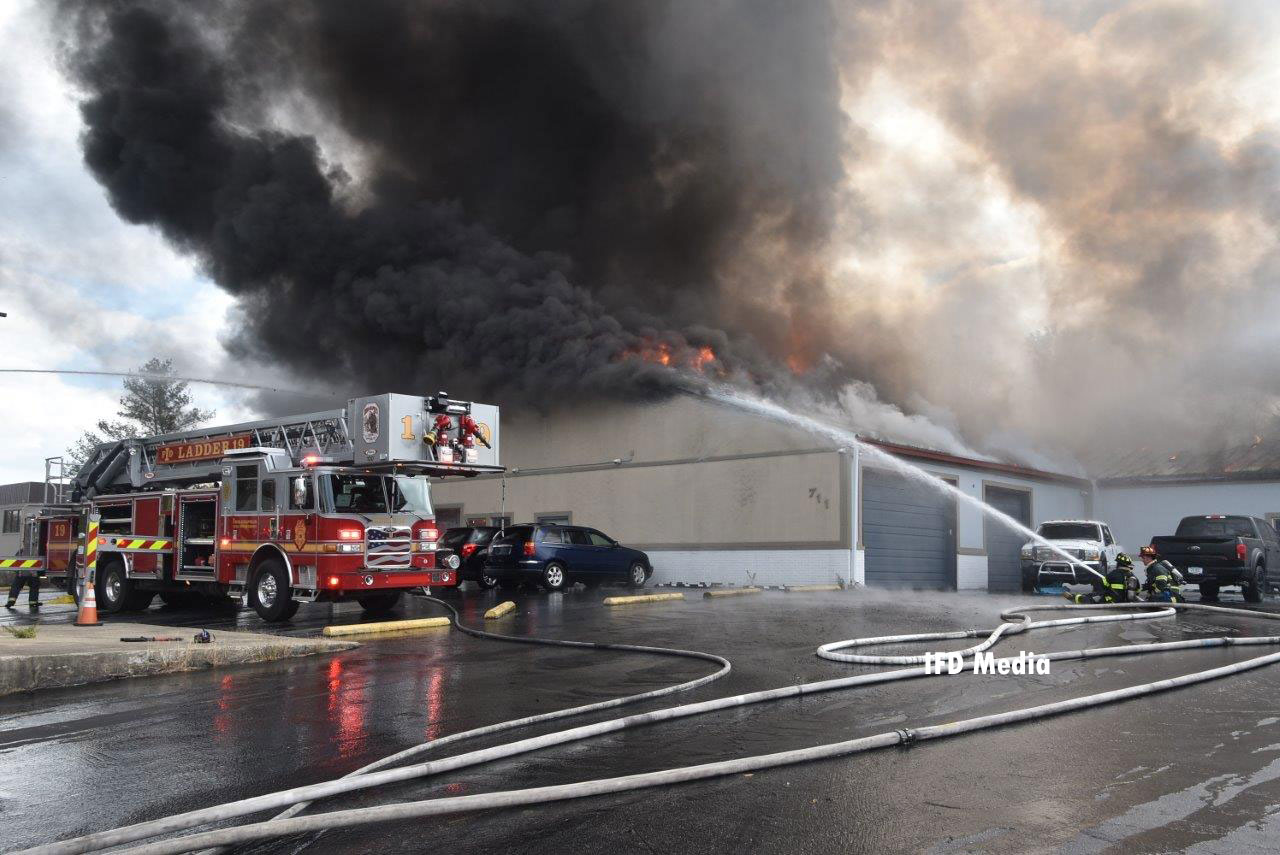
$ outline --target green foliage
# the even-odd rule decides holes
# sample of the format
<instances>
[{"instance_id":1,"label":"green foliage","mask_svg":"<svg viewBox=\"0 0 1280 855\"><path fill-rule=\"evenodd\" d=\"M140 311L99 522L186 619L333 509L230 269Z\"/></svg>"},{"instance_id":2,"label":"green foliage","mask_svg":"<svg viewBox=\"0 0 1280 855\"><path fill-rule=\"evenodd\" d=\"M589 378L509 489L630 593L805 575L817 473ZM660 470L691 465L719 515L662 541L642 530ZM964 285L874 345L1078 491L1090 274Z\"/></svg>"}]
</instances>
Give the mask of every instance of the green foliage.
<instances>
[{"instance_id":1,"label":"green foliage","mask_svg":"<svg viewBox=\"0 0 1280 855\"><path fill-rule=\"evenodd\" d=\"M37 630L36 625L29 625L20 627L14 626L8 626L2 627L15 638L26 639L30 639L35 638Z\"/></svg>"},{"instance_id":2,"label":"green foliage","mask_svg":"<svg viewBox=\"0 0 1280 855\"><path fill-rule=\"evenodd\" d=\"M72 475L98 445L107 441L175 432L195 427L213 417L215 411L196 409L186 381L167 378L172 374L172 360L152 358L132 376L125 379L117 421L99 420L94 430L86 431L67 452Z\"/></svg>"}]
</instances>

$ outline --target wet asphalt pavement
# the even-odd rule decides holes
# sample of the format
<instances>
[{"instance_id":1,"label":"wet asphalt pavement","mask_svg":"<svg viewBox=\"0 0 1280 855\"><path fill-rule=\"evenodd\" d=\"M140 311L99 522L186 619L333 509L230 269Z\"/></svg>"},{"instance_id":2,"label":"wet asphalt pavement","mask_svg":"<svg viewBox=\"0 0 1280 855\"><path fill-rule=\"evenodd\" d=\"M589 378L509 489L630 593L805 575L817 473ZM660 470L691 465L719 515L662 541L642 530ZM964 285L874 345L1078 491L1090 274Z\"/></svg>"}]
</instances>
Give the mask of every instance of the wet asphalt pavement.
<instances>
[{"instance_id":1,"label":"wet asphalt pavement","mask_svg":"<svg viewBox=\"0 0 1280 855\"><path fill-rule=\"evenodd\" d=\"M1095 710L920 745L654 790L525 808L360 828L258 845L254 852L393 853L424 851L553 853L686 852L1271 852L1280 836L1280 667ZM380 640L339 655L135 680L0 699L0 849L8 850L333 777L424 740L503 720L655 688L708 672L710 665L639 654L538 648L471 638L446 628ZM796 748L1038 704L1195 671L1271 652L1270 648L1237 648L1058 663L1046 677L953 676L834 692L654 725L325 803L325 809L572 782ZM600 593L576 590L560 595L520 594L517 616L489 624L498 631L700 649L731 659L731 675L689 694L624 709L629 712L873 669L818 660L813 651L822 642L861 636L994 626L1000 609L1032 598L945 594L782 594L711 600L689 592L686 602L607 609ZM1006 640L995 651L1002 655L1228 634L1257 635L1276 631L1268 622L1182 616L1163 620L1046 630ZM358 606L304 606L292 623L273 630L248 611L149 610L144 622L217 632L239 628L309 636L328 623L361 621ZM453 593L467 621L478 626L496 594ZM612 716L576 718L459 747L458 752ZM399 610L402 617L439 614L438 606L415 600ZM71 607L50 607L42 620L72 620ZM0 622L27 622L22 611Z\"/></svg>"}]
</instances>

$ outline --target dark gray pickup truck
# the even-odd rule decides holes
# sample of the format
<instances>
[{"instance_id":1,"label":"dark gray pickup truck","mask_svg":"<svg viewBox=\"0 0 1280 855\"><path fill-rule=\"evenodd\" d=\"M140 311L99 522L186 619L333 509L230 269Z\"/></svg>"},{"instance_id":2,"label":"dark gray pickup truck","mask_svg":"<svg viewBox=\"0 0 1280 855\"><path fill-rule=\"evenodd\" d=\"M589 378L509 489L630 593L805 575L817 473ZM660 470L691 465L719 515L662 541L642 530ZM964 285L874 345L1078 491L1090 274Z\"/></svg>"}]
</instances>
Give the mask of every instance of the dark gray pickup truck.
<instances>
[{"instance_id":1,"label":"dark gray pickup truck","mask_svg":"<svg viewBox=\"0 0 1280 855\"><path fill-rule=\"evenodd\" d=\"M1160 557L1166 559L1181 571L1188 582L1198 584L1202 599L1216 599L1222 586L1241 586L1245 600L1254 603L1260 602L1268 589L1268 570L1275 567L1280 573L1280 536L1275 528L1264 519L1248 516L1226 515L1189 516L1181 520L1174 536L1157 536L1152 539L1152 545Z\"/></svg>"}]
</instances>

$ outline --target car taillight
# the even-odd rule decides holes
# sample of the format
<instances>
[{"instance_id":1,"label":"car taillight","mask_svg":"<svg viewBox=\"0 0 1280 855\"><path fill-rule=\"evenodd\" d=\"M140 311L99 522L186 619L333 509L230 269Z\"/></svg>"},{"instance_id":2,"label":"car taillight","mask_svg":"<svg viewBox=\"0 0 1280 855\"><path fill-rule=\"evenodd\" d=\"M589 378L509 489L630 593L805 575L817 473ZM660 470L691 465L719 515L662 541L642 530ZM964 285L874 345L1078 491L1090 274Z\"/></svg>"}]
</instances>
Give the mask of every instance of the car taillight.
<instances>
[{"instance_id":1,"label":"car taillight","mask_svg":"<svg viewBox=\"0 0 1280 855\"><path fill-rule=\"evenodd\" d=\"M338 532L338 539L345 541L358 541L363 539L364 535L363 529L340 529Z\"/></svg>"},{"instance_id":2,"label":"car taillight","mask_svg":"<svg viewBox=\"0 0 1280 855\"><path fill-rule=\"evenodd\" d=\"M464 558L469 557L475 553L478 547L476 543L467 543L462 546L461 553Z\"/></svg>"},{"instance_id":3,"label":"car taillight","mask_svg":"<svg viewBox=\"0 0 1280 855\"><path fill-rule=\"evenodd\" d=\"M1247 546L1241 542L1236 544L1236 549L1237 557L1243 561L1247 556Z\"/></svg>"},{"instance_id":4,"label":"car taillight","mask_svg":"<svg viewBox=\"0 0 1280 855\"><path fill-rule=\"evenodd\" d=\"M523 545L523 554L526 556L535 556L536 544L532 541L525 541Z\"/></svg>"}]
</instances>

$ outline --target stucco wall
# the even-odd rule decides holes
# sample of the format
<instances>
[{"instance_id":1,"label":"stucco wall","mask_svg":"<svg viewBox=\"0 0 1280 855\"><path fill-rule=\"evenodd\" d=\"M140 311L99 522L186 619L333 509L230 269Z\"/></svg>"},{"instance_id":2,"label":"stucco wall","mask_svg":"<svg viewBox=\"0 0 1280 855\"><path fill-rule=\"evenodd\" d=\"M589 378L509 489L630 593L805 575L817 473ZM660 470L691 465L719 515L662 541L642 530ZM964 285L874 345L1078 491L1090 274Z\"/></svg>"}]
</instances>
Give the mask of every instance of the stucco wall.
<instances>
[{"instance_id":1,"label":"stucco wall","mask_svg":"<svg viewBox=\"0 0 1280 855\"><path fill-rule=\"evenodd\" d=\"M1095 502L1100 517L1109 523L1117 540L1126 550L1135 551L1149 542L1152 536L1173 534L1179 520L1186 516L1214 513L1252 515L1265 518L1269 513L1280 514L1280 482L1243 482L1120 487L1099 486Z\"/></svg>"}]
</instances>

